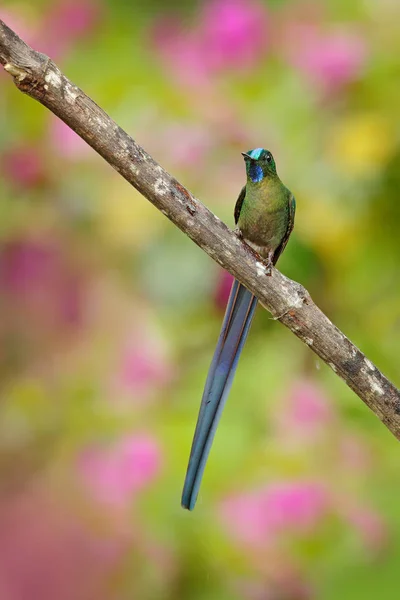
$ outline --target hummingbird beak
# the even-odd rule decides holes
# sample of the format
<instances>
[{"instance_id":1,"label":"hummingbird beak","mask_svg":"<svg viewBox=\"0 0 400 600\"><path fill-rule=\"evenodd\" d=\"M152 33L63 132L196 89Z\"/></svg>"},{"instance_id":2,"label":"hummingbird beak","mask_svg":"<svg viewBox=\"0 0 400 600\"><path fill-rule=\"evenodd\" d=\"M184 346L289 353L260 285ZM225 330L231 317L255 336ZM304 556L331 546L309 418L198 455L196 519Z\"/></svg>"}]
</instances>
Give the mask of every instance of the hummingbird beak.
<instances>
[{"instance_id":1,"label":"hummingbird beak","mask_svg":"<svg viewBox=\"0 0 400 600\"><path fill-rule=\"evenodd\" d=\"M246 159L246 158L250 160L253 160L251 156L248 154L244 152L241 153L244 158Z\"/></svg>"}]
</instances>

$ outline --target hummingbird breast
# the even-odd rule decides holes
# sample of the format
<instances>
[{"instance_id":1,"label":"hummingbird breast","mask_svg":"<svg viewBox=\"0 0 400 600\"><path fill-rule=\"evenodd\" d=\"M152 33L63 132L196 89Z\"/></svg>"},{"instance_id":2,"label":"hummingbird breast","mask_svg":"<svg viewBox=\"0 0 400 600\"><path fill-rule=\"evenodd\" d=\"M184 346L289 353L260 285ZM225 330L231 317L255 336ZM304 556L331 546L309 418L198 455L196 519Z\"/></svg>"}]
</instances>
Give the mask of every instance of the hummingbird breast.
<instances>
[{"instance_id":1,"label":"hummingbird breast","mask_svg":"<svg viewBox=\"0 0 400 600\"><path fill-rule=\"evenodd\" d=\"M289 216L289 206L287 190L278 179L278 185L273 182L267 182L267 185L259 184L255 186L247 186L246 193L243 203L238 222L239 228L245 240L251 243L263 256L267 256L269 251L274 251L281 243L285 235L288 226Z\"/></svg>"}]
</instances>

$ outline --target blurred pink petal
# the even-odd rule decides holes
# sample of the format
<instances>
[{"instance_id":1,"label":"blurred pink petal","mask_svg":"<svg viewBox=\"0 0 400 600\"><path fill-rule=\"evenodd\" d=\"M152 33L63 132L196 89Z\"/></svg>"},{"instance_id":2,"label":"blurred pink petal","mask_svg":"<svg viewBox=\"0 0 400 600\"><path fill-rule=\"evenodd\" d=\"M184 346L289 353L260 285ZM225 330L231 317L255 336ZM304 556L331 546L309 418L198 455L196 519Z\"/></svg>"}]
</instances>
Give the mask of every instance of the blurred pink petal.
<instances>
[{"instance_id":1,"label":"blurred pink petal","mask_svg":"<svg viewBox=\"0 0 400 600\"><path fill-rule=\"evenodd\" d=\"M62 0L52 4L50 9L46 14L42 27L42 31L38 43L40 50L53 58L58 58L70 50L73 44L81 38L87 37L99 21L100 15L102 8L102 3L92 0Z\"/></svg>"},{"instance_id":2,"label":"blurred pink petal","mask_svg":"<svg viewBox=\"0 0 400 600\"><path fill-rule=\"evenodd\" d=\"M52 278L58 259L56 251L51 245L44 243L32 241L24 241L19 241L11 242L3 248L2 259L2 282L4 286L14 293L29 293L35 286L42 287L44 282Z\"/></svg>"},{"instance_id":3,"label":"blurred pink petal","mask_svg":"<svg viewBox=\"0 0 400 600\"><path fill-rule=\"evenodd\" d=\"M234 583L240 598L248 600L310 600L316 596L309 582L304 582L304 577L299 570L288 565L288 558L285 557L285 565L281 559L278 564L268 562L268 567L264 568L263 571L269 568L271 572L270 571L264 581L254 578L247 580L240 580Z\"/></svg>"},{"instance_id":4,"label":"blurred pink petal","mask_svg":"<svg viewBox=\"0 0 400 600\"><path fill-rule=\"evenodd\" d=\"M290 438L296 441L299 439L313 442L318 437L325 434L327 430L335 420L335 415L331 403L323 390L316 383L311 380L300 380L294 383L287 399L279 406L277 420L278 429L286 439Z\"/></svg>"},{"instance_id":5,"label":"blurred pink petal","mask_svg":"<svg viewBox=\"0 0 400 600\"><path fill-rule=\"evenodd\" d=\"M343 468L352 470L359 475L368 471L372 463L371 449L361 440L357 438L356 434L354 433L344 435L340 442L339 450L342 463L343 463Z\"/></svg>"},{"instance_id":6,"label":"blurred pink petal","mask_svg":"<svg viewBox=\"0 0 400 600\"><path fill-rule=\"evenodd\" d=\"M29 45L34 45L37 26L30 17L26 7L21 4L14 7L1 7L1 20ZM4 72L2 67L0 73Z\"/></svg>"},{"instance_id":7,"label":"blurred pink petal","mask_svg":"<svg viewBox=\"0 0 400 600\"><path fill-rule=\"evenodd\" d=\"M59 507L52 501L27 493L24 489L24 494L2 503L0 514L1 541L0 550L0 597L5 600L73 600L79 598L95 597L101 600L106 600L109 596L108 582L114 574L119 561L127 550L128 538L121 535L117 538L109 534L89 532L63 508Z\"/></svg>"},{"instance_id":8,"label":"blurred pink petal","mask_svg":"<svg viewBox=\"0 0 400 600\"><path fill-rule=\"evenodd\" d=\"M344 516L355 529L358 533L366 549L374 554L380 552L386 544L388 540L388 532L387 527L383 519L378 513L360 506L356 506L350 508Z\"/></svg>"},{"instance_id":9,"label":"blurred pink petal","mask_svg":"<svg viewBox=\"0 0 400 600\"><path fill-rule=\"evenodd\" d=\"M51 11L48 16L49 20L56 32L64 34L67 32L69 36L75 37L81 35L87 34L92 29L98 18L101 5L97 0L62 0L54 4Z\"/></svg>"},{"instance_id":10,"label":"blurred pink petal","mask_svg":"<svg viewBox=\"0 0 400 600\"><path fill-rule=\"evenodd\" d=\"M220 270L220 275L217 282L217 287L215 291L214 300L216 307L220 310L224 312L227 304L234 278L230 273L224 270Z\"/></svg>"},{"instance_id":11,"label":"blurred pink petal","mask_svg":"<svg viewBox=\"0 0 400 600\"><path fill-rule=\"evenodd\" d=\"M310 78L312 82L321 87L328 92L334 91L360 77L367 58L367 47L365 39L358 33L350 30L337 28L330 31L323 31L313 27L299 27L297 33L296 44L291 46L291 61Z\"/></svg>"},{"instance_id":12,"label":"blurred pink petal","mask_svg":"<svg viewBox=\"0 0 400 600\"><path fill-rule=\"evenodd\" d=\"M62 366L62 352L76 335L81 332L85 322L86 295L88 288L88 274L82 264L78 264L70 259L63 244L46 238L46 234L42 232L42 239L15 239L4 243L0 253L0 288L2 292L2 311L7 317L0 320L0 368L6 365L14 372L27 367L41 366L50 377L54 378L54 369L56 365Z\"/></svg>"},{"instance_id":13,"label":"blurred pink petal","mask_svg":"<svg viewBox=\"0 0 400 600\"><path fill-rule=\"evenodd\" d=\"M312 531L318 524L322 517L326 515L329 504L329 498L324 486L318 482L296 482L292 483L275 484L269 487L265 507L268 513L271 527L277 530L291 529L306 532Z\"/></svg>"},{"instance_id":14,"label":"blurred pink petal","mask_svg":"<svg viewBox=\"0 0 400 600\"><path fill-rule=\"evenodd\" d=\"M170 70L182 84L197 86L207 86L210 73L206 62L202 56L202 50L200 41L196 31L186 30L180 22L178 17L176 20L169 18L160 18L153 28L153 44L161 60L168 66Z\"/></svg>"},{"instance_id":15,"label":"blurred pink petal","mask_svg":"<svg viewBox=\"0 0 400 600\"><path fill-rule=\"evenodd\" d=\"M46 169L39 149L35 146L26 144L6 151L0 158L0 168L5 178L22 188L27 189L34 188L44 183L46 179Z\"/></svg>"},{"instance_id":16,"label":"blurred pink petal","mask_svg":"<svg viewBox=\"0 0 400 600\"><path fill-rule=\"evenodd\" d=\"M247 545L254 546L259 546L270 542L270 534L268 516L266 513L264 503L264 492L233 496L224 501L220 508L220 515L230 535L238 541Z\"/></svg>"},{"instance_id":17,"label":"blurred pink petal","mask_svg":"<svg viewBox=\"0 0 400 600\"><path fill-rule=\"evenodd\" d=\"M154 391L168 384L172 376L172 366L162 339L149 329L144 328L134 334L123 349L122 354L116 375L116 386L131 397L143 401L147 401Z\"/></svg>"},{"instance_id":18,"label":"blurred pink petal","mask_svg":"<svg viewBox=\"0 0 400 600\"><path fill-rule=\"evenodd\" d=\"M136 493L149 485L158 476L161 466L161 452L158 442L152 437L146 434L137 434L123 439L108 449L88 449L84 451L79 460L79 469L84 478L85 482L97 500L104 503L122 507L130 503Z\"/></svg>"},{"instance_id":19,"label":"blurred pink petal","mask_svg":"<svg viewBox=\"0 0 400 600\"><path fill-rule=\"evenodd\" d=\"M222 503L221 510L221 516L231 535L238 541L253 546L266 545L275 539L277 535L285 533L310 534L316 529L323 518L327 515L330 505L330 499L323 485L318 482L284 482L272 485L259 491L231 497Z\"/></svg>"},{"instance_id":20,"label":"blurred pink petal","mask_svg":"<svg viewBox=\"0 0 400 600\"><path fill-rule=\"evenodd\" d=\"M265 54L268 44L268 18L265 8L259 2L252 0L208 0L200 11L196 25L191 28L185 27L178 19L166 18L159 20L153 30L154 45L161 57L175 74L185 83L201 86L209 83L210 76L226 70L248 70L259 64Z\"/></svg>"},{"instance_id":21,"label":"blurred pink petal","mask_svg":"<svg viewBox=\"0 0 400 600\"><path fill-rule=\"evenodd\" d=\"M205 4L202 17L203 21L200 28L203 50L210 67L214 70L219 70L228 68L237 69L254 67L264 55L268 42L268 20L265 7L256 1L250 0L211 0Z\"/></svg>"},{"instance_id":22,"label":"blurred pink petal","mask_svg":"<svg viewBox=\"0 0 400 600\"><path fill-rule=\"evenodd\" d=\"M204 127L191 123L172 123L164 128L163 132L163 138L166 144L165 151L168 155L170 161L183 168L194 166L198 169L202 168L202 163L209 153L212 142L212 138ZM169 143L174 139L174 144Z\"/></svg>"},{"instance_id":23,"label":"blurred pink petal","mask_svg":"<svg viewBox=\"0 0 400 600\"><path fill-rule=\"evenodd\" d=\"M71 128L58 118L53 118L52 116L50 123L50 141L53 148L57 151L59 155L65 158L78 160L84 157L92 155L92 151L88 144L83 141Z\"/></svg>"},{"instance_id":24,"label":"blurred pink petal","mask_svg":"<svg viewBox=\"0 0 400 600\"><path fill-rule=\"evenodd\" d=\"M82 324L83 296L84 291L80 275L69 264L60 247L52 241L20 240L14 240L5 245L2 252L0 262L0 285L7 294L15 309L20 303L24 311L28 310L37 325L40 321L48 326L77 325ZM29 321L27 311L25 317Z\"/></svg>"}]
</instances>

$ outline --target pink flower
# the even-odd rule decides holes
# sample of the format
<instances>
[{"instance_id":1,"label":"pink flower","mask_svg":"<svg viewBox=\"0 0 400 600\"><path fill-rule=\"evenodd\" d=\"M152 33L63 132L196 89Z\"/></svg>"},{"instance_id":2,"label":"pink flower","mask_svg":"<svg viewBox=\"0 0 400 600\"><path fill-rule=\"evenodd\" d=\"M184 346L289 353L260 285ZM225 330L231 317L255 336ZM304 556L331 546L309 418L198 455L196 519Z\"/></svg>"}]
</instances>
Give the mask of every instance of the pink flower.
<instances>
[{"instance_id":1,"label":"pink flower","mask_svg":"<svg viewBox=\"0 0 400 600\"><path fill-rule=\"evenodd\" d=\"M366 43L363 37L356 32L342 28L337 28L326 32L311 26L297 27L296 43L292 45L290 50L291 62L307 75L313 83L322 87L324 91L329 92L337 90L343 86L360 77L364 65L366 61Z\"/></svg>"},{"instance_id":2,"label":"pink flower","mask_svg":"<svg viewBox=\"0 0 400 600\"><path fill-rule=\"evenodd\" d=\"M214 70L223 70L227 68L240 69L248 69L254 67L263 56L267 48L268 36L267 16L263 6L253 0L212 0L205 4L200 29L203 49L210 68Z\"/></svg>"},{"instance_id":3,"label":"pink flower","mask_svg":"<svg viewBox=\"0 0 400 600\"><path fill-rule=\"evenodd\" d=\"M323 391L316 383L311 380L300 380L294 384L287 400L280 405L277 420L277 425L282 434L286 439L289 435L295 441L302 440L311 441L315 441L315 438L326 433L327 428L331 426L335 419L331 404Z\"/></svg>"},{"instance_id":4,"label":"pink flower","mask_svg":"<svg viewBox=\"0 0 400 600\"><path fill-rule=\"evenodd\" d=\"M67 32L68 36L75 37L87 34L98 20L100 7L96 0L61 0L54 4L52 10L49 15L49 21L58 33L63 33Z\"/></svg>"},{"instance_id":5,"label":"pink flower","mask_svg":"<svg viewBox=\"0 0 400 600\"><path fill-rule=\"evenodd\" d=\"M30 293L35 286L41 287L44 281L48 279L52 274L55 268L55 251L49 245L38 242L22 241L16 241L8 244L4 250L2 260L2 273L3 285L16 294L23 294Z\"/></svg>"},{"instance_id":6,"label":"pink flower","mask_svg":"<svg viewBox=\"0 0 400 600\"><path fill-rule=\"evenodd\" d=\"M230 273L224 270L221 270L214 296L214 301L217 308L222 311L225 311L226 307L229 297L234 278Z\"/></svg>"},{"instance_id":7,"label":"pink flower","mask_svg":"<svg viewBox=\"0 0 400 600\"><path fill-rule=\"evenodd\" d=\"M344 434L340 441L339 452L339 458L343 464L343 468L354 471L359 475L367 472L371 468L372 462L371 449L353 432L350 434Z\"/></svg>"},{"instance_id":8,"label":"pink flower","mask_svg":"<svg viewBox=\"0 0 400 600\"><path fill-rule=\"evenodd\" d=\"M208 67L204 59L203 61L201 45L196 32L190 31L185 31L180 23L170 18L161 18L154 27L152 36L155 48L158 53L160 58L181 83L200 87L207 85L209 76Z\"/></svg>"},{"instance_id":9,"label":"pink flower","mask_svg":"<svg viewBox=\"0 0 400 600\"><path fill-rule=\"evenodd\" d=\"M37 44L40 50L53 58L61 56L66 53L75 42L84 36L87 37L99 21L101 8L100 3L93 0L62 0L53 4L51 8L43 22L42 31L38 39Z\"/></svg>"},{"instance_id":10,"label":"pink flower","mask_svg":"<svg viewBox=\"0 0 400 600\"><path fill-rule=\"evenodd\" d=\"M81 332L85 322L85 297L87 289L87 277L80 265L73 264L58 243L45 239L45 235L42 231L43 240L25 239L11 240L4 245L0 257L0 288L2 292L2 317L0 321L0 368L4 360L13 371L25 367L39 366L54 377L54 368L64 362L60 359L63 350L77 332Z\"/></svg>"},{"instance_id":11,"label":"pink flower","mask_svg":"<svg viewBox=\"0 0 400 600\"><path fill-rule=\"evenodd\" d=\"M24 189L34 188L44 183L46 179L46 171L40 151L36 146L26 145L18 146L4 152L0 160L0 167L4 177L16 185Z\"/></svg>"},{"instance_id":12,"label":"pink flower","mask_svg":"<svg viewBox=\"0 0 400 600\"><path fill-rule=\"evenodd\" d=\"M200 169L204 160L208 156L212 143L212 136L206 131L204 127L191 123L172 123L163 128L162 135L162 140L164 144L163 150L166 154L170 162L175 164L182 168L194 167ZM174 143L171 145L170 141L174 139Z\"/></svg>"},{"instance_id":13,"label":"pink flower","mask_svg":"<svg viewBox=\"0 0 400 600\"><path fill-rule=\"evenodd\" d=\"M268 45L268 20L265 8L255 0L210 0L204 4L198 16L197 26L187 29L179 22L172 19L162 19L154 29L154 39L155 45L163 60L167 62L172 71L185 83L196 85L205 85L211 76L226 70L248 70L255 67L264 56Z\"/></svg>"},{"instance_id":14,"label":"pink flower","mask_svg":"<svg viewBox=\"0 0 400 600\"><path fill-rule=\"evenodd\" d=\"M23 5L16 4L14 8L1 6L1 20L29 45L34 45L35 41L35 36L37 27L33 20L26 16ZM0 69L0 75L3 71L2 67Z\"/></svg>"},{"instance_id":15,"label":"pink flower","mask_svg":"<svg viewBox=\"0 0 400 600\"><path fill-rule=\"evenodd\" d=\"M346 510L344 516L353 527L359 535L365 548L369 551L375 554L381 550L386 545L388 537L388 533L386 525L384 521L380 515L374 511L370 509L358 506L353 506Z\"/></svg>"},{"instance_id":16,"label":"pink flower","mask_svg":"<svg viewBox=\"0 0 400 600\"><path fill-rule=\"evenodd\" d=\"M152 437L146 434L136 434L122 439L114 445L106 449L89 449L85 450L79 460L79 469L84 478L86 484L98 501L121 507L126 506L133 498L135 494L149 485L157 476L161 467L161 452L158 442Z\"/></svg>"},{"instance_id":17,"label":"pink flower","mask_svg":"<svg viewBox=\"0 0 400 600\"><path fill-rule=\"evenodd\" d=\"M60 248L53 241L16 240L8 243L3 249L0 261L0 285L12 303L14 313L19 304L25 313L25 320L29 321L29 315L36 325L42 323L48 326L73 325L81 324L83 315L82 310L83 290L80 277L68 263Z\"/></svg>"},{"instance_id":18,"label":"pink flower","mask_svg":"<svg viewBox=\"0 0 400 600\"><path fill-rule=\"evenodd\" d=\"M127 343L123 349L122 354L115 379L117 389L140 401L147 401L154 391L168 384L172 376L172 367L162 339L158 337L155 333L144 327L141 331L137 331Z\"/></svg>"},{"instance_id":19,"label":"pink flower","mask_svg":"<svg viewBox=\"0 0 400 600\"><path fill-rule=\"evenodd\" d=\"M312 533L327 514L330 506L330 500L324 487L318 482L281 482L252 493L234 496L223 503L221 509L221 517L229 529L230 534L238 541L252 546L267 545L279 535L286 533L307 535Z\"/></svg>"},{"instance_id":20,"label":"pink flower","mask_svg":"<svg viewBox=\"0 0 400 600\"><path fill-rule=\"evenodd\" d=\"M8 500L3 499L0 512L1 543L0 548L0 597L5 600L76 600L82 598L94 597L100 600L109 599L109 583L127 550L129 539L127 534L111 534L103 531L95 533L89 531L81 524L63 507L57 506L53 499L43 498L36 492L24 489L24 493L17 497L13 496Z\"/></svg>"},{"instance_id":21,"label":"pink flower","mask_svg":"<svg viewBox=\"0 0 400 600\"><path fill-rule=\"evenodd\" d=\"M269 488L266 500L266 509L269 516L270 526L276 530L281 531L288 529L298 530L305 533L313 530L327 511L329 500L325 489L320 483L312 482L298 482L292 483L275 484Z\"/></svg>"},{"instance_id":22,"label":"pink flower","mask_svg":"<svg viewBox=\"0 0 400 600\"><path fill-rule=\"evenodd\" d=\"M225 524L229 534L239 542L253 546L257 546L270 543L270 535L268 519L265 509L265 491L256 493L234 496L224 501L220 509L221 518Z\"/></svg>"},{"instance_id":23,"label":"pink flower","mask_svg":"<svg viewBox=\"0 0 400 600\"><path fill-rule=\"evenodd\" d=\"M91 150L88 144L81 139L71 128L58 118L51 116L50 127L50 141L52 145L61 157L65 158L78 160L92 154Z\"/></svg>"},{"instance_id":24,"label":"pink flower","mask_svg":"<svg viewBox=\"0 0 400 600\"><path fill-rule=\"evenodd\" d=\"M263 575L261 580L254 578L246 580L238 580L234 582L235 588L239 597L248 600L277 600L281 599L300 600L310 600L316 597L310 583L305 581L303 576L298 569L289 564L289 558L285 556L285 560L280 559L271 561L269 556L267 561L261 559L264 563L262 571L269 571L267 576Z\"/></svg>"}]
</instances>

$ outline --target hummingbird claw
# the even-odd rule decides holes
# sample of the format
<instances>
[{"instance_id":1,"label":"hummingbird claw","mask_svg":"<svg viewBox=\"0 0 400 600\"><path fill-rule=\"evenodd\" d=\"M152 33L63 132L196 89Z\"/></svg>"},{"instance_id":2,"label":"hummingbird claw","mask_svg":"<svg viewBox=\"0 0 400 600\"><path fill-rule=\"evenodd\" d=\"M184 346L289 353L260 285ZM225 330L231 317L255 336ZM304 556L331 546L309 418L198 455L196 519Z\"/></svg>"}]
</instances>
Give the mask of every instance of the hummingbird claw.
<instances>
[{"instance_id":1,"label":"hummingbird claw","mask_svg":"<svg viewBox=\"0 0 400 600\"><path fill-rule=\"evenodd\" d=\"M267 276L271 276L272 274L272 270L274 255L274 251L269 251L268 254L266 266L266 274Z\"/></svg>"},{"instance_id":2,"label":"hummingbird claw","mask_svg":"<svg viewBox=\"0 0 400 600\"><path fill-rule=\"evenodd\" d=\"M236 227L234 230L234 232L237 236L238 238L242 240L243 239L243 235L240 229L238 228L240 227Z\"/></svg>"}]
</instances>

